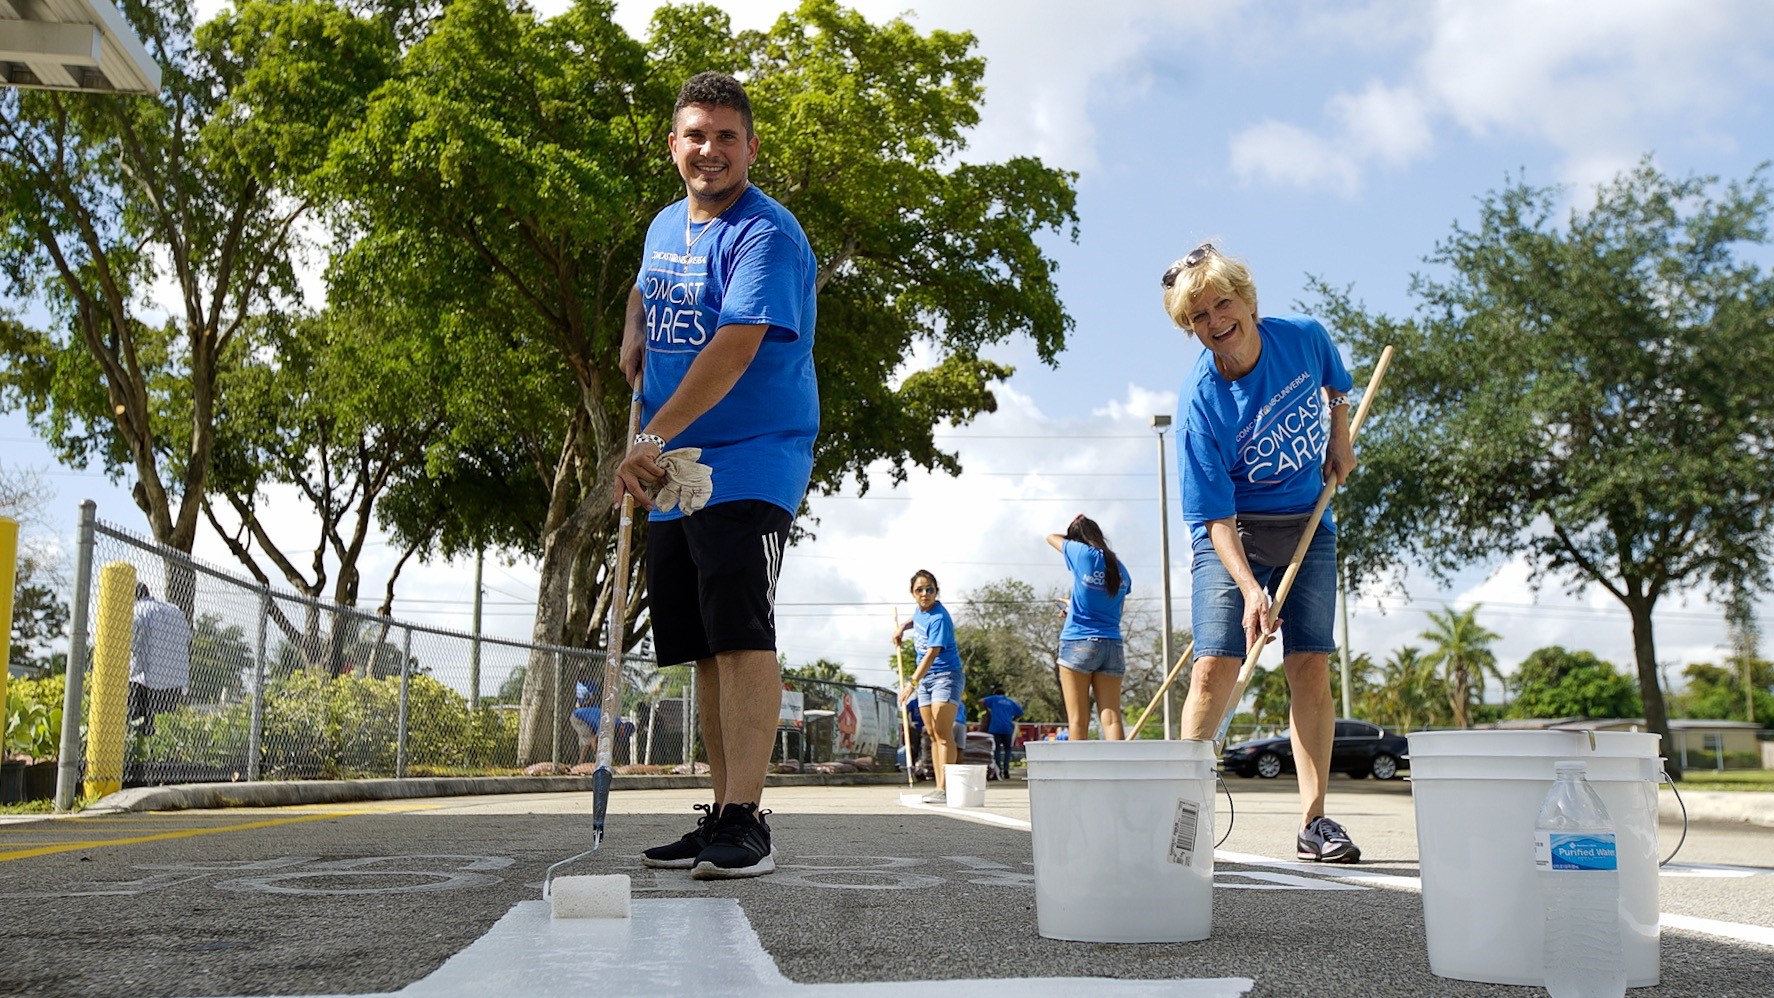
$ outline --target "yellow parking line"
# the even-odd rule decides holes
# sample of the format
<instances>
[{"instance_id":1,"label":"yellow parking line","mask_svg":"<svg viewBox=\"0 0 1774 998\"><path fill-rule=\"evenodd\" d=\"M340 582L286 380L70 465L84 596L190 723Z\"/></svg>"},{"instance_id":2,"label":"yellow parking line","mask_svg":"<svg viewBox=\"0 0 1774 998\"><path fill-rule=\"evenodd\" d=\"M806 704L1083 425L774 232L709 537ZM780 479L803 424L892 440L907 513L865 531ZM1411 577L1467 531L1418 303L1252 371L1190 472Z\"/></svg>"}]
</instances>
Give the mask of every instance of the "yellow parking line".
<instances>
[{"instance_id":1,"label":"yellow parking line","mask_svg":"<svg viewBox=\"0 0 1774 998\"><path fill-rule=\"evenodd\" d=\"M257 821L211 828L186 829L132 837L64 843L0 853L0 862L63 852L137 844L226 832L249 830L367 813L371 811L353 809L300 816Z\"/></svg>"}]
</instances>

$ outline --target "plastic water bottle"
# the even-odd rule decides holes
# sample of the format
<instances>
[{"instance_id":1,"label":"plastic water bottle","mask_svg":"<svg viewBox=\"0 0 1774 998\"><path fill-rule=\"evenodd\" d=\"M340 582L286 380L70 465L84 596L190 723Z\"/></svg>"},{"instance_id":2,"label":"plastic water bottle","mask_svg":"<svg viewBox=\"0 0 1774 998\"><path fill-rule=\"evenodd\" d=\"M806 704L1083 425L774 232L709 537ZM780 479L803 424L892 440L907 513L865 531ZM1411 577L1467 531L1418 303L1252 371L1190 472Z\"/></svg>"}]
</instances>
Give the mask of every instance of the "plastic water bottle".
<instances>
[{"instance_id":1,"label":"plastic water bottle","mask_svg":"<svg viewBox=\"0 0 1774 998\"><path fill-rule=\"evenodd\" d=\"M1586 764L1580 761L1560 761L1555 764L1556 781L1542 803L1535 829L1535 859L1544 905L1544 981L1552 998L1618 998L1626 989L1615 828L1602 801L1586 778Z\"/></svg>"}]
</instances>

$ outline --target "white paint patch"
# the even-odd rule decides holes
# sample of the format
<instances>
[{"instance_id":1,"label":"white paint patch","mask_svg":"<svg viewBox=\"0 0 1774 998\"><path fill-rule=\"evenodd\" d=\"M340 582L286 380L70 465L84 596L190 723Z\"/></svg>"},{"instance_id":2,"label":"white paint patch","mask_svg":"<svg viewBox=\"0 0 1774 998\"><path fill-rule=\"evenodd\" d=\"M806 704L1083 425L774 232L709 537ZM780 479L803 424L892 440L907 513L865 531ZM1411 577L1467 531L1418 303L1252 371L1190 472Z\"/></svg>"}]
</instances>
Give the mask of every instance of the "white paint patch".
<instances>
[{"instance_id":1,"label":"white paint patch","mask_svg":"<svg viewBox=\"0 0 1774 998\"><path fill-rule=\"evenodd\" d=\"M1198 998L1231 998L1248 994L1255 981L1245 978L1133 981L1101 978L1070 978L799 984L785 978L764 948L735 899L645 899L634 901L630 920L551 920L546 901L518 903L484 935L429 976L396 993L415 998L481 998L492 990L541 998L577 998L591 989L654 996L734 995L857 996L898 995L918 986L953 994L1074 998L1077 994ZM695 940L694 948L659 944L661 940Z\"/></svg>"},{"instance_id":2,"label":"white paint patch","mask_svg":"<svg viewBox=\"0 0 1774 998\"><path fill-rule=\"evenodd\" d=\"M1691 916L1660 913L1661 927L1699 933L1767 946L1774 947L1774 928L1741 924Z\"/></svg>"},{"instance_id":3,"label":"white paint patch","mask_svg":"<svg viewBox=\"0 0 1774 998\"><path fill-rule=\"evenodd\" d=\"M901 794L901 804L909 808L927 811L958 819L1030 831L1031 827L1030 821L979 810L951 808L946 805L936 805L925 803L915 794Z\"/></svg>"}]
</instances>

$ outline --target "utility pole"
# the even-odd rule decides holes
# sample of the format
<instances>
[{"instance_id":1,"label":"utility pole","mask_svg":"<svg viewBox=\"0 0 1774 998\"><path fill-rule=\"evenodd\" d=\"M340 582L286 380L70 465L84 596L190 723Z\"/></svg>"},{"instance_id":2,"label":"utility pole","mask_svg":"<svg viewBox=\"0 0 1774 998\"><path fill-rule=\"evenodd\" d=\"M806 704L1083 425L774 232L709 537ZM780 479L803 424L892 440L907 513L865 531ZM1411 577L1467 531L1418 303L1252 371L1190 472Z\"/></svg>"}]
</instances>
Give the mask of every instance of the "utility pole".
<instances>
[{"instance_id":1,"label":"utility pole","mask_svg":"<svg viewBox=\"0 0 1774 998\"><path fill-rule=\"evenodd\" d=\"M477 713L480 706L480 662L482 623L484 547L477 549L474 586L475 590L472 617L472 632L474 640L471 645L470 666L470 700L469 704L471 713Z\"/></svg>"}]
</instances>

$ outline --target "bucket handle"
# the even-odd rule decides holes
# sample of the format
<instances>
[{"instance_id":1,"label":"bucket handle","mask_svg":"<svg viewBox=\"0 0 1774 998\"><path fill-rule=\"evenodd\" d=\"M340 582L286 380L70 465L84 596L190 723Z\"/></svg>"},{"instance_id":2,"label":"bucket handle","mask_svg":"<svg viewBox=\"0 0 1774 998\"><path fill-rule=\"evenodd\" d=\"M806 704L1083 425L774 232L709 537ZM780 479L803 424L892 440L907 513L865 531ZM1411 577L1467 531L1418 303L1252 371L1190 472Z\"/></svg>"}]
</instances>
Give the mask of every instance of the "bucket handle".
<instances>
[{"instance_id":1,"label":"bucket handle","mask_svg":"<svg viewBox=\"0 0 1774 998\"><path fill-rule=\"evenodd\" d=\"M1225 780L1222 773L1215 771L1214 775L1226 797L1228 805L1228 818L1226 830L1213 845L1216 850L1229 838L1236 818L1233 797Z\"/></svg>"},{"instance_id":2,"label":"bucket handle","mask_svg":"<svg viewBox=\"0 0 1774 998\"><path fill-rule=\"evenodd\" d=\"M1689 817L1677 786L1666 770L1660 769L1659 774L1660 778L1659 782L1668 784L1674 793L1682 814L1683 826L1681 836L1671 853L1658 864L1660 868L1668 864L1678 854L1684 843L1689 829Z\"/></svg>"}]
</instances>

